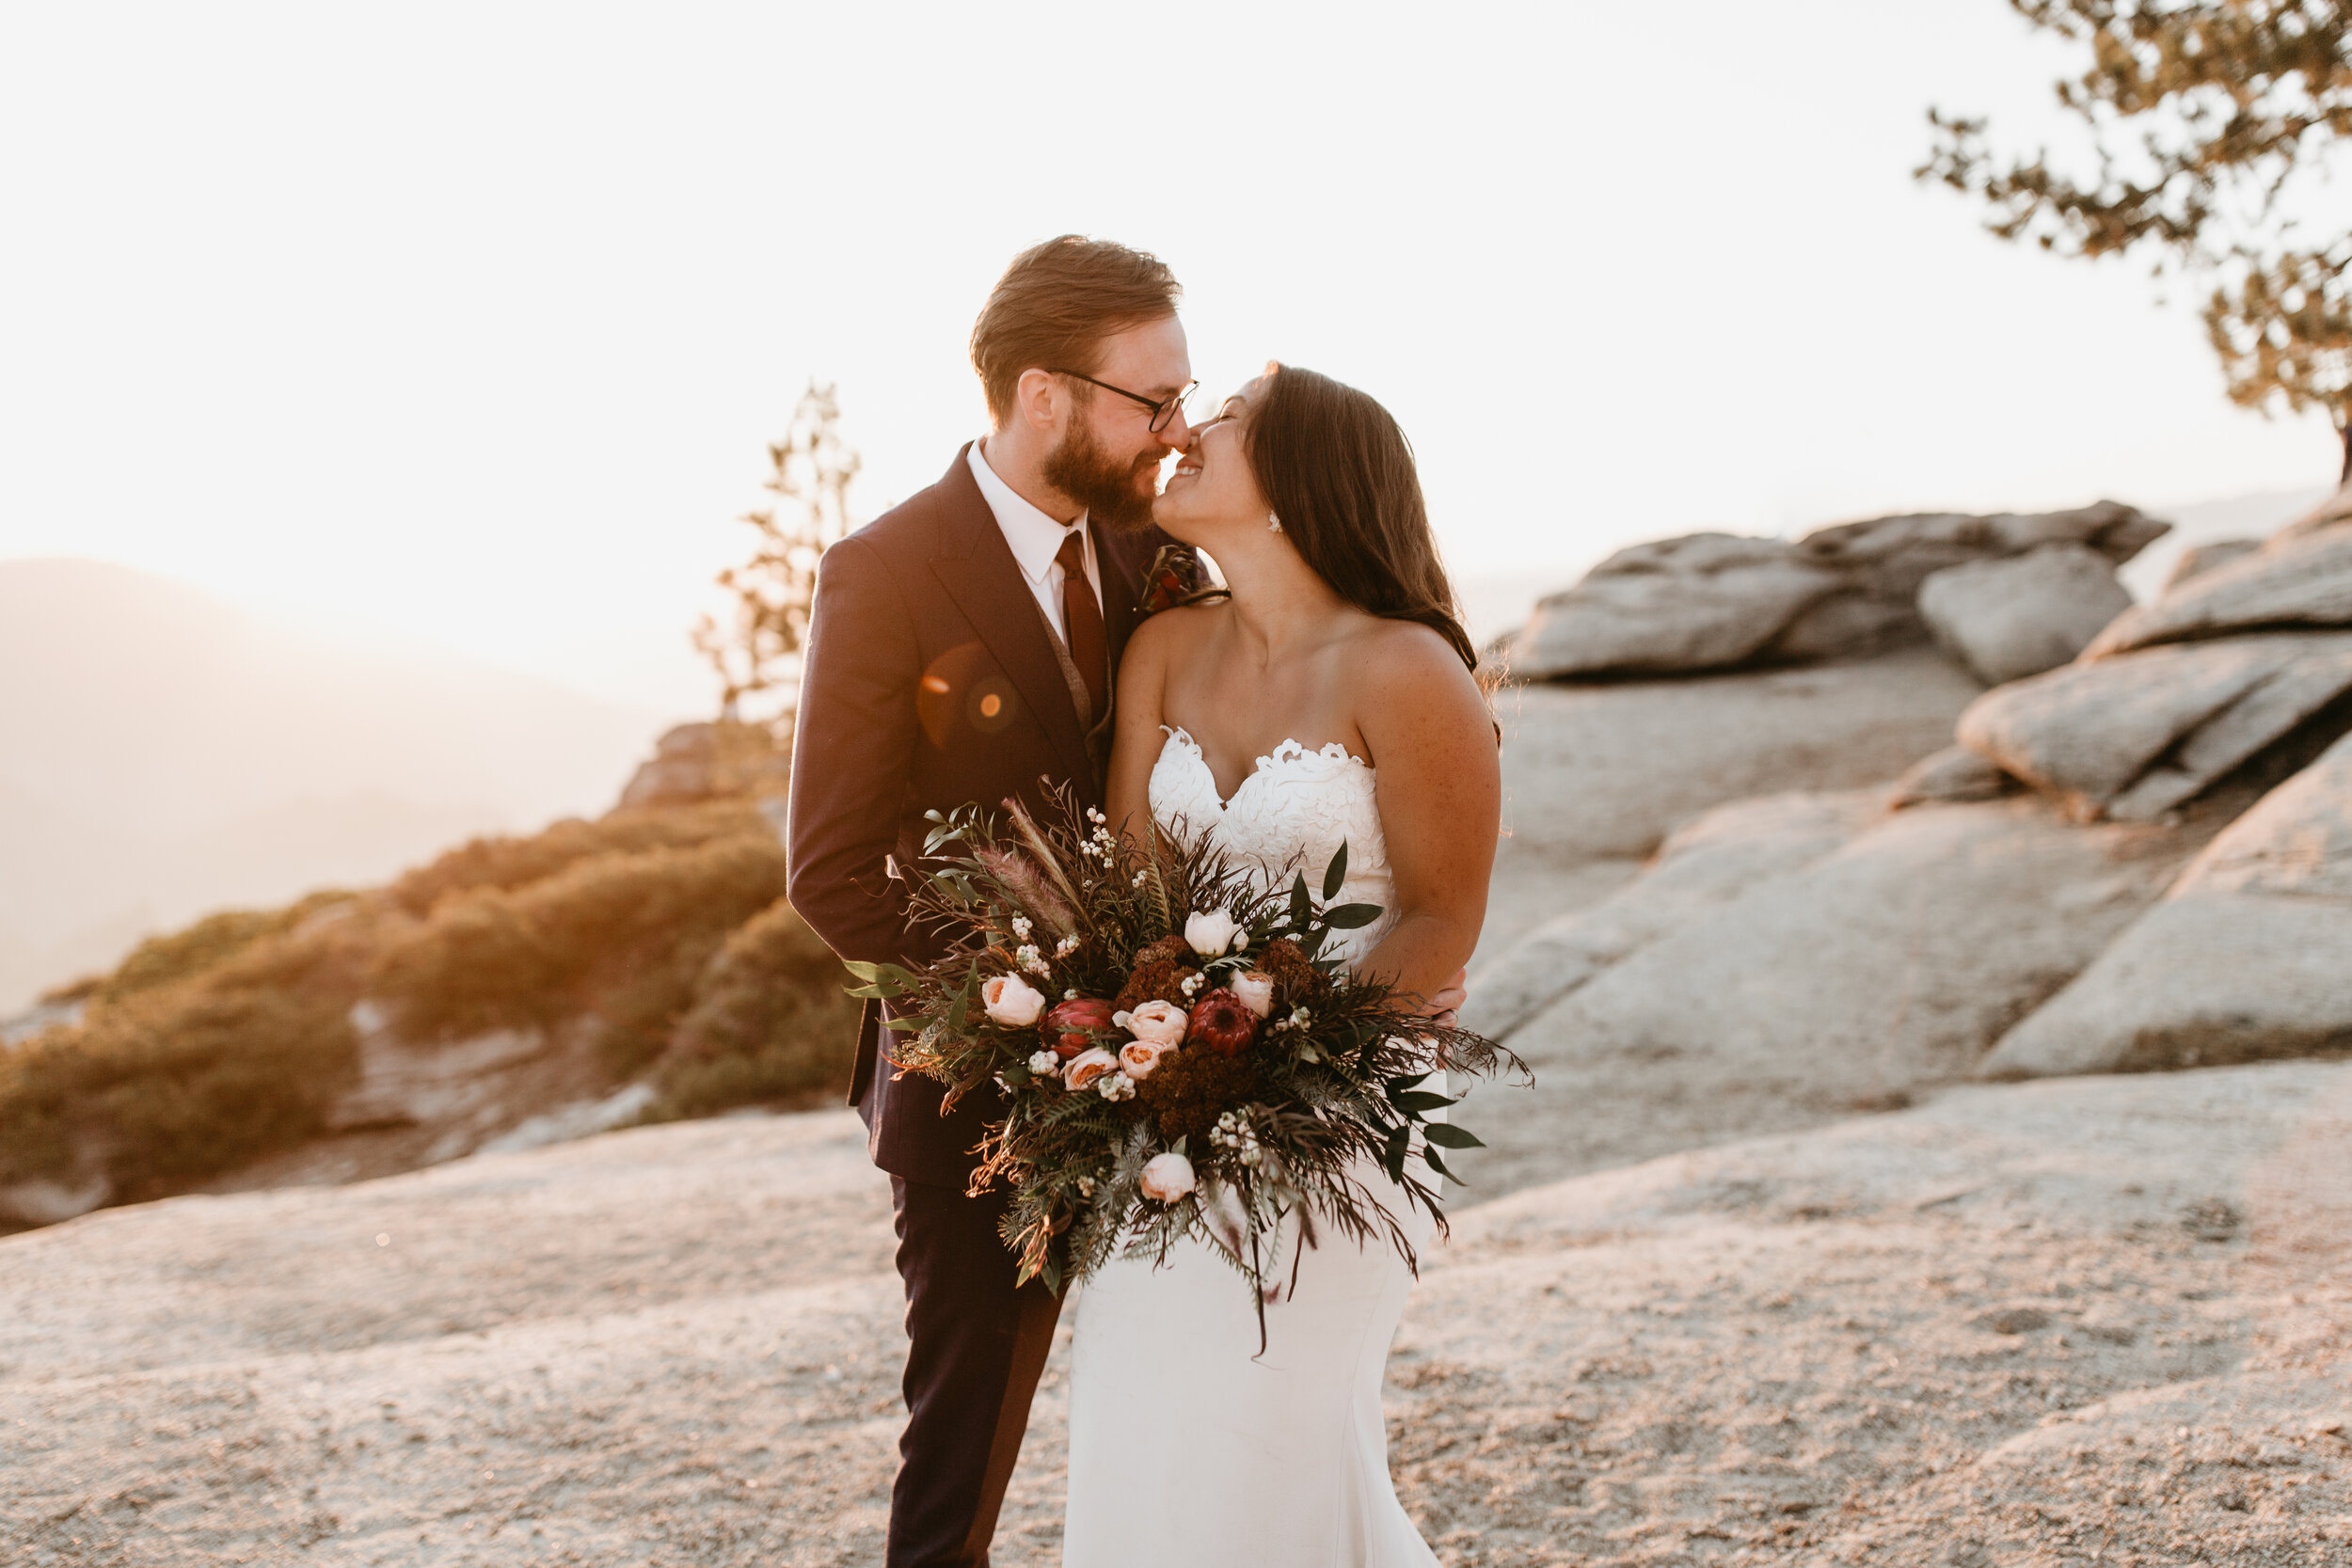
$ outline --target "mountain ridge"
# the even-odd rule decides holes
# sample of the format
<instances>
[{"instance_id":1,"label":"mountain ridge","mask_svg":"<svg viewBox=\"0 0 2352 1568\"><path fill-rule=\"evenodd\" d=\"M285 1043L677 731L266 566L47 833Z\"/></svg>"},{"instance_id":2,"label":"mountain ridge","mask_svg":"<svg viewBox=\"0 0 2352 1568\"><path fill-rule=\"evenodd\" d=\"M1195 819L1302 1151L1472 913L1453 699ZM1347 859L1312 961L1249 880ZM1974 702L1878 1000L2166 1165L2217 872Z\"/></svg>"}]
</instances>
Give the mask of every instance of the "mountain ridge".
<instances>
[{"instance_id":1,"label":"mountain ridge","mask_svg":"<svg viewBox=\"0 0 2352 1568\"><path fill-rule=\"evenodd\" d=\"M378 880L473 833L525 829L608 805L664 718L439 649L369 647L282 624L175 578L74 556L0 560L0 1011L116 956L128 939L228 905L281 902L325 883Z\"/></svg>"}]
</instances>

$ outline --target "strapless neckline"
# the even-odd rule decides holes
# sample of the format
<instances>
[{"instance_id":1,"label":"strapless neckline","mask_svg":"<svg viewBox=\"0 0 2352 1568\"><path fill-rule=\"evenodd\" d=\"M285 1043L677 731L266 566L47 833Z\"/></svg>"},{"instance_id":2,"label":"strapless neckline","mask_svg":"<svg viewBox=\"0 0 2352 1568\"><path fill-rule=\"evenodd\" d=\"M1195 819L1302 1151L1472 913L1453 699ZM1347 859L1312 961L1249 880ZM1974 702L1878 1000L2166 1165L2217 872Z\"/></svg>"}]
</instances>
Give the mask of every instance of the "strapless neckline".
<instances>
[{"instance_id":1,"label":"strapless neckline","mask_svg":"<svg viewBox=\"0 0 2352 1568\"><path fill-rule=\"evenodd\" d=\"M1317 884L1342 845L1348 850L1344 879L1337 902L1371 903L1387 911L1394 897L1378 809L1375 766L1336 741L1312 749L1289 738L1260 759L1229 797L1223 796L1199 745L1186 730L1164 727L1168 736L1148 782L1151 815L1169 835L1187 842L1206 841L1254 868L1262 886L1278 889L1301 873ZM1375 925L1341 934L1327 949L1329 956L1352 958L1375 946L1393 916L1386 912Z\"/></svg>"},{"instance_id":2,"label":"strapless neckline","mask_svg":"<svg viewBox=\"0 0 2352 1568\"><path fill-rule=\"evenodd\" d=\"M1279 771L1284 765L1312 759L1343 767L1351 763L1372 774L1375 765L1348 752L1343 742L1333 741L1311 750L1294 737L1284 737L1270 752L1257 757L1251 769L1228 796L1219 789L1200 746L1183 726L1161 726L1171 743L1179 743L1199 766L1209 783L1209 794L1222 812L1229 812L1248 787L1263 776Z\"/></svg>"}]
</instances>

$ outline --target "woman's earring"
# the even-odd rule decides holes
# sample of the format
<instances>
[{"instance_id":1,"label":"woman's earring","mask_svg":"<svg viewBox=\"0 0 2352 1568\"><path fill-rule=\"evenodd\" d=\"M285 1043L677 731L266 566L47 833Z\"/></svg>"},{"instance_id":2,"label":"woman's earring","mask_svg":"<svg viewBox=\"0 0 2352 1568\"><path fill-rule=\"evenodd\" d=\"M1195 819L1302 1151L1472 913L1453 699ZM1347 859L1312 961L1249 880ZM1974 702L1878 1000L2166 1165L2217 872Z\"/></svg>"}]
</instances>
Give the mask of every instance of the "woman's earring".
<instances>
[{"instance_id":1,"label":"woman's earring","mask_svg":"<svg viewBox=\"0 0 2352 1568\"><path fill-rule=\"evenodd\" d=\"M1272 532L1283 532L1282 527L1278 515L1270 512L1268 515L1268 531Z\"/></svg>"}]
</instances>

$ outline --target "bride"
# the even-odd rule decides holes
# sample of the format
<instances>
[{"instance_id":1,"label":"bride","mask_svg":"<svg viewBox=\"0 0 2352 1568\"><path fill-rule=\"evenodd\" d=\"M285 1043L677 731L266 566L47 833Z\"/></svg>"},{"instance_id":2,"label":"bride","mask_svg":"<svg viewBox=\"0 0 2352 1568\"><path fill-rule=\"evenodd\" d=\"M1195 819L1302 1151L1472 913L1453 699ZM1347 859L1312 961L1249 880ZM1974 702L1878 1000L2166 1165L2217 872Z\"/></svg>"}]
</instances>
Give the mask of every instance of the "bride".
<instances>
[{"instance_id":1,"label":"bride","mask_svg":"<svg viewBox=\"0 0 2352 1568\"><path fill-rule=\"evenodd\" d=\"M1214 842L1285 882L1295 865L1314 879L1344 841L1348 874L1338 901L1380 904L1384 917L1328 951L1409 997L1434 997L1470 957L1482 924L1501 812L1496 733L1430 532L1411 451L1395 421L1370 396L1309 371L1273 365L1197 431L1152 513L1155 524L1216 559L1231 597L1155 614L1133 635L1120 674L1108 800L1112 821ZM1065 1568L1135 1568L1234 1562L1340 1568L1435 1563L1390 1483L1380 1395L1385 1359L1411 1282L1407 1265L1391 1247L1323 1235L1321 1244L1270 1267L1263 1354L1247 1284L1202 1243L1176 1247L1164 1262L1120 1259L1087 1281L1078 1307L1071 1410ZM1395 1206L1419 1248L1431 1222L1399 1196Z\"/></svg>"}]
</instances>

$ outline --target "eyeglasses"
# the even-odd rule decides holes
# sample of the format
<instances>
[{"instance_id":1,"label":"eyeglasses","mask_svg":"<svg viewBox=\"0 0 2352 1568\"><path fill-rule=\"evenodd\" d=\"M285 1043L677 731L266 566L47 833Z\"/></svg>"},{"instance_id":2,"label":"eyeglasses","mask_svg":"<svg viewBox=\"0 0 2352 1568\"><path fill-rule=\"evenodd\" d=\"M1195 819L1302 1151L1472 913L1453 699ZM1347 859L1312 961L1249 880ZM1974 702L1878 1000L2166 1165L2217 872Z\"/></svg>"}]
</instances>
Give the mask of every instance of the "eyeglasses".
<instances>
[{"instance_id":1,"label":"eyeglasses","mask_svg":"<svg viewBox=\"0 0 2352 1568\"><path fill-rule=\"evenodd\" d=\"M1151 433L1157 434L1164 430L1184 405L1200 389L1198 381L1190 382L1176 394L1163 401L1149 398L1076 372L1056 369L1048 372L1070 376L1121 396L1151 410L1152 416L1148 428Z\"/></svg>"}]
</instances>

